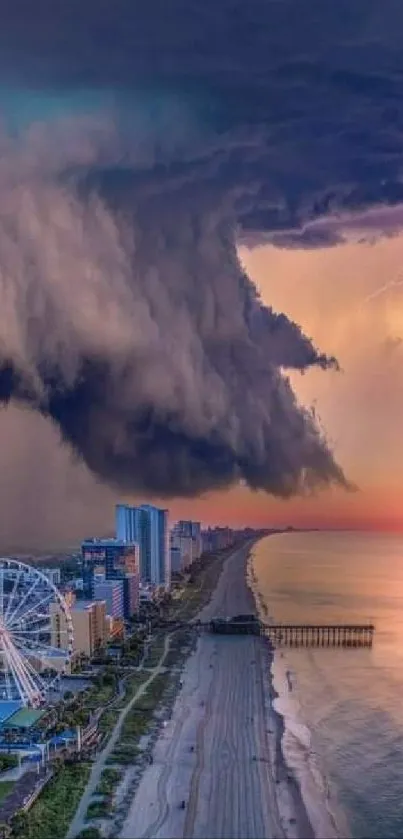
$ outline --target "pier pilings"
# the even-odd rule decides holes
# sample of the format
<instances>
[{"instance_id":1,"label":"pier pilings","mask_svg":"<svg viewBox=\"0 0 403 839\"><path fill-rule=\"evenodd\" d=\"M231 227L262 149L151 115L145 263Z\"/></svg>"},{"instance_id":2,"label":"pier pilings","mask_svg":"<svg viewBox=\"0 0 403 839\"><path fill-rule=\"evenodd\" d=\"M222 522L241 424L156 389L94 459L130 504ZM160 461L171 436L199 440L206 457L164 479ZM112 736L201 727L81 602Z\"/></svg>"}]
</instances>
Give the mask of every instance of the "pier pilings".
<instances>
[{"instance_id":1,"label":"pier pilings","mask_svg":"<svg viewBox=\"0 0 403 839\"><path fill-rule=\"evenodd\" d=\"M372 647L375 628L372 624L329 624L325 625L317 624L264 624L262 630L273 646L302 647Z\"/></svg>"}]
</instances>

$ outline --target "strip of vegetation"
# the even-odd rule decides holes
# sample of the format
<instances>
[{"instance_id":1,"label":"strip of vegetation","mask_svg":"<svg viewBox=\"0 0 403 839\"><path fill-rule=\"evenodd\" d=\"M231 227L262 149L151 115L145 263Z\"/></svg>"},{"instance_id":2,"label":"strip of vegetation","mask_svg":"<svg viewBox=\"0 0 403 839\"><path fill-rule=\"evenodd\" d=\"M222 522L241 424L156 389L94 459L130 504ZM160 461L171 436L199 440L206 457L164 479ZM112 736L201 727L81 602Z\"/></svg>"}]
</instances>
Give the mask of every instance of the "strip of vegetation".
<instances>
[{"instance_id":1,"label":"strip of vegetation","mask_svg":"<svg viewBox=\"0 0 403 839\"><path fill-rule=\"evenodd\" d=\"M155 636L151 642L146 655L144 662L144 667L148 668L152 668L157 666L163 654L164 650L165 638L164 634L160 633Z\"/></svg>"},{"instance_id":2,"label":"strip of vegetation","mask_svg":"<svg viewBox=\"0 0 403 839\"><path fill-rule=\"evenodd\" d=\"M120 711L117 709L109 709L102 714L99 723L99 729L102 734L105 734L111 732L117 721L119 716Z\"/></svg>"},{"instance_id":3,"label":"strip of vegetation","mask_svg":"<svg viewBox=\"0 0 403 839\"><path fill-rule=\"evenodd\" d=\"M13 836L17 839L64 839L80 800L89 777L91 765L87 763L75 763L62 766L55 777L51 780L29 812L20 814L13 819Z\"/></svg>"},{"instance_id":4,"label":"strip of vegetation","mask_svg":"<svg viewBox=\"0 0 403 839\"><path fill-rule=\"evenodd\" d=\"M89 722L92 713L99 708L105 707L117 695L118 683L118 674L115 668L109 667L103 672L96 675L92 684L83 691L75 695L70 692L66 692L64 700L55 707L54 714L54 724L48 729L47 734L56 734L68 728L74 728L78 725L85 727Z\"/></svg>"},{"instance_id":5,"label":"strip of vegetation","mask_svg":"<svg viewBox=\"0 0 403 839\"><path fill-rule=\"evenodd\" d=\"M100 782L96 790L96 794L99 795L109 796L112 795L117 785L121 779L122 773L119 769L111 768L106 768L102 773Z\"/></svg>"},{"instance_id":6,"label":"strip of vegetation","mask_svg":"<svg viewBox=\"0 0 403 839\"><path fill-rule=\"evenodd\" d=\"M104 798L103 800L93 801L89 804L86 814L86 820L89 821L100 818L106 818L110 815L112 808L112 804L110 798Z\"/></svg>"},{"instance_id":7,"label":"strip of vegetation","mask_svg":"<svg viewBox=\"0 0 403 839\"><path fill-rule=\"evenodd\" d=\"M13 754L4 753L0 753L0 773L7 771L18 766L18 757Z\"/></svg>"},{"instance_id":8,"label":"strip of vegetation","mask_svg":"<svg viewBox=\"0 0 403 839\"><path fill-rule=\"evenodd\" d=\"M84 701L84 708L88 710L93 711L100 707L104 706L112 700L117 691L118 679L118 674L114 668L107 668L104 672L100 673L95 677L93 687L86 694Z\"/></svg>"},{"instance_id":9,"label":"strip of vegetation","mask_svg":"<svg viewBox=\"0 0 403 839\"><path fill-rule=\"evenodd\" d=\"M107 763L111 765L115 764L121 766L129 766L135 763L140 751L135 745L128 745L127 747L121 746L117 746L109 757Z\"/></svg>"},{"instance_id":10,"label":"strip of vegetation","mask_svg":"<svg viewBox=\"0 0 403 839\"><path fill-rule=\"evenodd\" d=\"M193 642L191 634L186 630L175 633L172 637L171 640L170 648L165 660L165 664L167 668L172 668L183 662L184 660L191 650Z\"/></svg>"},{"instance_id":11,"label":"strip of vegetation","mask_svg":"<svg viewBox=\"0 0 403 839\"><path fill-rule=\"evenodd\" d=\"M148 679L150 674L142 671L133 673L125 679L125 695L114 704L114 708L122 710L133 697L144 682Z\"/></svg>"},{"instance_id":12,"label":"strip of vegetation","mask_svg":"<svg viewBox=\"0 0 403 839\"><path fill-rule=\"evenodd\" d=\"M1 781L0 784L0 802L2 802L9 794L12 790L14 786L15 781L9 780L11 781Z\"/></svg>"},{"instance_id":13,"label":"strip of vegetation","mask_svg":"<svg viewBox=\"0 0 403 839\"><path fill-rule=\"evenodd\" d=\"M168 677L163 674L158 674L149 686L139 702L129 711L124 721L120 737L118 742L110 758L110 762L125 765L133 764L138 756L139 752L138 744L141 737L147 734L153 721L153 713L158 705L161 701L170 683Z\"/></svg>"},{"instance_id":14,"label":"strip of vegetation","mask_svg":"<svg viewBox=\"0 0 403 839\"><path fill-rule=\"evenodd\" d=\"M132 709L128 714L124 722L124 723L117 747L121 754L131 754L133 745L137 745L139 738L146 733L150 720L151 715L147 712L140 711L136 709Z\"/></svg>"},{"instance_id":15,"label":"strip of vegetation","mask_svg":"<svg viewBox=\"0 0 403 839\"><path fill-rule=\"evenodd\" d=\"M191 574L180 601L179 604L175 603L171 608L171 617L185 620L189 620L197 615L197 614L209 601L213 591L215 589L225 561L231 551L225 550L214 555L208 556L204 555L201 559L196 562L192 568Z\"/></svg>"},{"instance_id":16,"label":"strip of vegetation","mask_svg":"<svg viewBox=\"0 0 403 839\"><path fill-rule=\"evenodd\" d=\"M122 654L121 663L124 665L139 665L143 653L145 632L144 630L140 632L136 631L125 640L122 645Z\"/></svg>"},{"instance_id":17,"label":"strip of vegetation","mask_svg":"<svg viewBox=\"0 0 403 839\"><path fill-rule=\"evenodd\" d=\"M153 721L155 709L162 703L165 694L171 700L179 681L179 675L158 674L152 681L138 703L130 710L125 719L119 740L108 761L111 764L129 765L135 763L139 752L139 741L149 730ZM186 588L179 607L173 608L169 617L180 617L186 619L194 616L210 598L215 588L228 552L223 553L204 561L193 573L193 579ZM172 667L182 662L191 650L192 642L189 632L185 630L172 636L170 649L166 658L166 667ZM152 641L144 663L144 667L154 667L158 665L164 650L165 636L160 632ZM137 679L147 678L147 674L139 674L134 675L135 687L133 686L133 695L138 688ZM128 702L126 696L123 705Z\"/></svg>"},{"instance_id":18,"label":"strip of vegetation","mask_svg":"<svg viewBox=\"0 0 403 839\"><path fill-rule=\"evenodd\" d=\"M133 697L141 685L149 676L148 674L140 671L139 673L133 674L125 680L125 695L115 701L111 707L104 711L99 721L99 730L105 736L110 734L119 718L119 714Z\"/></svg>"},{"instance_id":19,"label":"strip of vegetation","mask_svg":"<svg viewBox=\"0 0 403 839\"><path fill-rule=\"evenodd\" d=\"M167 674L160 673L152 681L139 701L135 706L135 712L144 711L153 711L161 700L169 682ZM130 718L130 711L126 719Z\"/></svg>"}]
</instances>

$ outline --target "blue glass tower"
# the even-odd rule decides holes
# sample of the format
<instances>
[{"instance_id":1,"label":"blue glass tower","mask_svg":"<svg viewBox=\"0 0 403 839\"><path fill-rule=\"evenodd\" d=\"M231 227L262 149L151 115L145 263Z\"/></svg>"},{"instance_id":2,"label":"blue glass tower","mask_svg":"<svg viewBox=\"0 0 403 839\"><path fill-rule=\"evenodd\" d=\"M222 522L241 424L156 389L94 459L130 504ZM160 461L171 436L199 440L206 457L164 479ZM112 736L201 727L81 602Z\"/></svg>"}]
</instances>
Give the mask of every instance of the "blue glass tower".
<instances>
[{"instance_id":1,"label":"blue glass tower","mask_svg":"<svg viewBox=\"0 0 403 839\"><path fill-rule=\"evenodd\" d=\"M117 505L115 514L116 524L116 537L125 541L134 541L139 544L140 564L140 578L143 583L170 586L170 566L168 546L168 511L146 504L136 507L130 507L126 505Z\"/></svg>"}]
</instances>

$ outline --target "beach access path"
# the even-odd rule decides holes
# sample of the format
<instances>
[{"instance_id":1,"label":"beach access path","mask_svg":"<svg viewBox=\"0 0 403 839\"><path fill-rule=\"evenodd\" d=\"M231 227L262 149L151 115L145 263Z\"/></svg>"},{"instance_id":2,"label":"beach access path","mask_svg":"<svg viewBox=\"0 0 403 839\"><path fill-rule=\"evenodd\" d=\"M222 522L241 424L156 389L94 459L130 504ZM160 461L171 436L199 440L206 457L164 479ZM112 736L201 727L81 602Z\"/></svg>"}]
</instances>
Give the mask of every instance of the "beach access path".
<instances>
[{"instance_id":1,"label":"beach access path","mask_svg":"<svg viewBox=\"0 0 403 839\"><path fill-rule=\"evenodd\" d=\"M276 798L276 767L269 750L267 703L265 696L264 668L267 664L261 639L253 636L217 636L203 634L185 667L182 686L175 703L172 716L158 739L153 752L153 763L145 770L120 835L124 839L196 838L205 839L279 839L284 836ZM216 589L209 603L198 615L202 620L255 611L254 599L246 583L245 568L250 545L237 549L226 561ZM181 801L186 801L185 809L181 809Z\"/></svg>"}]
</instances>

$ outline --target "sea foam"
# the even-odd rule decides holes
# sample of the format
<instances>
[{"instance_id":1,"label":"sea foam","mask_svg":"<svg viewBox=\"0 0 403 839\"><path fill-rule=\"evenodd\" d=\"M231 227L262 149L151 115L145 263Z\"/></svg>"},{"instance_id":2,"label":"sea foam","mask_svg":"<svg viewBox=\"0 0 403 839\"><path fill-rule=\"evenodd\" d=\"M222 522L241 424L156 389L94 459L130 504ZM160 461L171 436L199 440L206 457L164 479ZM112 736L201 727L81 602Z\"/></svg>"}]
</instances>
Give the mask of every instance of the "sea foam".
<instances>
[{"instance_id":1,"label":"sea foam","mask_svg":"<svg viewBox=\"0 0 403 839\"><path fill-rule=\"evenodd\" d=\"M288 667L285 652L276 651L273 656L271 667L271 682L277 696L273 701L273 707L276 713L282 717L284 729L281 741L281 748L285 764L290 774L295 780L299 788L302 800L313 831L317 839L325 836L329 839L338 839L349 835L347 826L341 813L337 811L336 805L332 800L327 780L320 766L318 757L313 748L311 730L302 720L301 708L297 696L297 675ZM258 586L258 581L253 565L253 552L251 552L247 568L247 582L253 594L259 616L262 620L269 621L269 606ZM282 810L281 800L278 805Z\"/></svg>"}]
</instances>

